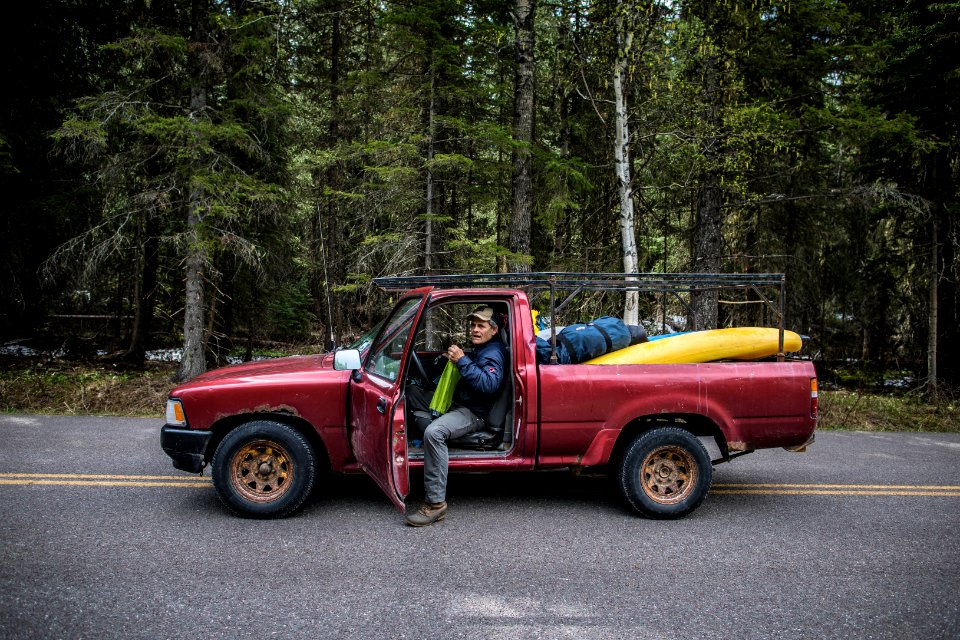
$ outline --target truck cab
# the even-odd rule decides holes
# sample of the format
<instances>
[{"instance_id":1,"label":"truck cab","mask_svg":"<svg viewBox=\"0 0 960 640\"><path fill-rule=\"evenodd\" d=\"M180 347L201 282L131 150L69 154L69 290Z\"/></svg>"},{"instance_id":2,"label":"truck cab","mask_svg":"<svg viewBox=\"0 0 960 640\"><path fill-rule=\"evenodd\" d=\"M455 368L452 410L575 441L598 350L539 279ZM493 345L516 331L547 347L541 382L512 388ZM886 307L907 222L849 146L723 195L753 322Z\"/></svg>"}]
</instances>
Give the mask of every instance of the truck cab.
<instances>
[{"instance_id":1,"label":"truck cab","mask_svg":"<svg viewBox=\"0 0 960 640\"><path fill-rule=\"evenodd\" d=\"M445 291L422 289L414 291L399 301L380 334L362 360L348 351L335 355L335 367L352 369L350 391L348 427L351 435L351 444L361 466L378 484L399 509L404 508L404 499L409 491L409 470L423 466L423 450L407 427L414 419L405 403L410 387L416 386L429 394L433 392L446 361L441 355L449 344L465 344L465 319L472 308L487 304L494 309L501 327L494 339L504 342L508 357L504 380L484 429L449 443L451 471L532 470L536 462L536 429L526 429L525 425L536 424L537 388L535 381L536 362L528 362L527 348L512 348L517 343L524 345L523 332L532 330L516 319L530 314L525 297L519 292L497 290Z\"/></svg>"}]
</instances>

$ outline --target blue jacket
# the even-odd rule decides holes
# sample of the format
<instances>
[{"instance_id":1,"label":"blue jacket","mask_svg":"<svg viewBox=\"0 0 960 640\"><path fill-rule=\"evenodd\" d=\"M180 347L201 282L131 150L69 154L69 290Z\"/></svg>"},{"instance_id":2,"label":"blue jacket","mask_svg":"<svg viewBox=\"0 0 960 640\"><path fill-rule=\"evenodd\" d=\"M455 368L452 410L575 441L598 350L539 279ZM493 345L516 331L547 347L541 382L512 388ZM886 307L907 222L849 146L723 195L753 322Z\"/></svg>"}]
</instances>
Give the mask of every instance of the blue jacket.
<instances>
[{"instance_id":1,"label":"blue jacket","mask_svg":"<svg viewBox=\"0 0 960 640\"><path fill-rule=\"evenodd\" d=\"M485 419L503 383L505 368L508 364L507 351L504 345L498 337L494 338L477 348L471 356L466 354L456 363L462 378L456 388L455 399L459 404L469 409L477 416Z\"/></svg>"}]
</instances>

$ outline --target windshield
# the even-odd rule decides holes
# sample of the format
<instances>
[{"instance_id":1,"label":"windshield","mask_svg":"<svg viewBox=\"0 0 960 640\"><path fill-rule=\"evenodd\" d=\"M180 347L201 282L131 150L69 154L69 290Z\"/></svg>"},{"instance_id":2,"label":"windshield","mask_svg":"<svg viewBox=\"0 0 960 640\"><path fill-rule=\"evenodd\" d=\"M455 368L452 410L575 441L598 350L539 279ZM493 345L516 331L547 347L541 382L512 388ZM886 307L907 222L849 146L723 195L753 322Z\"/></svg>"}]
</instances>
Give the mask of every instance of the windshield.
<instances>
[{"instance_id":1,"label":"windshield","mask_svg":"<svg viewBox=\"0 0 960 640\"><path fill-rule=\"evenodd\" d=\"M369 348L385 321L385 319L379 322L355 341L346 347L348 349L356 349L362 353L369 349Z\"/></svg>"},{"instance_id":2,"label":"windshield","mask_svg":"<svg viewBox=\"0 0 960 640\"><path fill-rule=\"evenodd\" d=\"M423 298L415 297L401 302L388 320L371 351L364 368L369 372L391 381L396 380L399 373L401 358L417 312Z\"/></svg>"}]
</instances>

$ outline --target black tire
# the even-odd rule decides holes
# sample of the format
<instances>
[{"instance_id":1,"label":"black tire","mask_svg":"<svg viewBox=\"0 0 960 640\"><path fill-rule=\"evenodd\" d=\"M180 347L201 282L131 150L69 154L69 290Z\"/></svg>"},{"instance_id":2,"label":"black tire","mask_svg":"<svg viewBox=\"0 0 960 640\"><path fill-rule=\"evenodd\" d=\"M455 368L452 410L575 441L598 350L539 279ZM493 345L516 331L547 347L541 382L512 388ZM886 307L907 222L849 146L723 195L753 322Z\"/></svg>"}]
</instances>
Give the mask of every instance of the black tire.
<instances>
[{"instance_id":1,"label":"black tire","mask_svg":"<svg viewBox=\"0 0 960 640\"><path fill-rule=\"evenodd\" d=\"M299 509L312 491L317 473L316 453L304 436L287 424L266 420L255 420L238 427L227 434L217 448L212 460L212 479L219 498L230 511L242 517L259 518L278 518L290 515Z\"/></svg>"},{"instance_id":2,"label":"black tire","mask_svg":"<svg viewBox=\"0 0 960 640\"><path fill-rule=\"evenodd\" d=\"M629 506L641 516L656 519L676 519L689 514L699 506L708 494L712 481L712 464L708 453L698 438L686 430L676 427L662 427L645 432L635 439L624 452L619 473L619 487Z\"/></svg>"}]
</instances>

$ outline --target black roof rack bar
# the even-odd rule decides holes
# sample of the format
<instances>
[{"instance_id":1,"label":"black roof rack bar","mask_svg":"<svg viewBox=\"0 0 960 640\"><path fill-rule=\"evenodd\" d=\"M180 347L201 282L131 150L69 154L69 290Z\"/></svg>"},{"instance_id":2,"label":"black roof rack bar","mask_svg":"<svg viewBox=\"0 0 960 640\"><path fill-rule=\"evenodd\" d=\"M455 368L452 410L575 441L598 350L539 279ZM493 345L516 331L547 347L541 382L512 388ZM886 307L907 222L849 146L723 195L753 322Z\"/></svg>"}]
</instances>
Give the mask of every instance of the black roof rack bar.
<instances>
[{"instance_id":1,"label":"black roof rack bar","mask_svg":"<svg viewBox=\"0 0 960 640\"><path fill-rule=\"evenodd\" d=\"M583 287L576 287L558 306L557 304L553 310L553 314L558 314L583 291Z\"/></svg>"},{"instance_id":2,"label":"black roof rack bar","mask_svg":"<svg viewBox=\"0 0 960 640\"><path fill-rule=\"evenodd\" d=\"M680 296L680 292L674 290L669 292L684 309L687 313L689 318L691 318L693 324L692 329L696 329L696 321L690 305Z\"/></svg>"},{"instance_id":3,"label":"black roof rack bar","mask_svg":"<svg viewBox=\"0 0 960 640\"><path fill-rule=\"evenodd\" d=\"M612 289L657 292L691 288L701 290L708 288L754 288L760 286L781 286L784 282L784 275L774 273L756 274L638 273L632 274L612 273L534 272L530 273L485 274L442 274L438 275L382 277L374 278L374 284L387 291L404 291L418 287L457 288L508 287L541 289L556 288Z\"/></svg>"}]
</instances>

